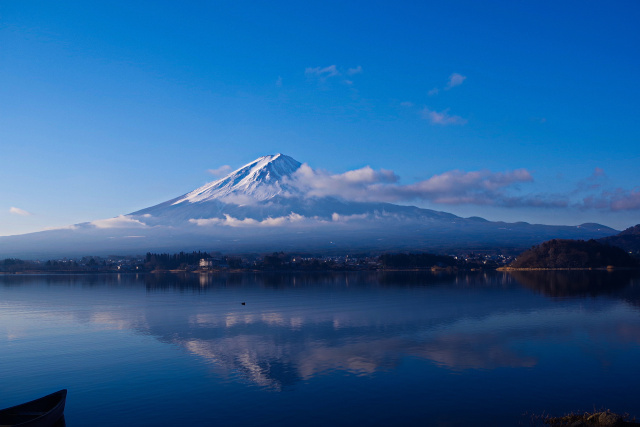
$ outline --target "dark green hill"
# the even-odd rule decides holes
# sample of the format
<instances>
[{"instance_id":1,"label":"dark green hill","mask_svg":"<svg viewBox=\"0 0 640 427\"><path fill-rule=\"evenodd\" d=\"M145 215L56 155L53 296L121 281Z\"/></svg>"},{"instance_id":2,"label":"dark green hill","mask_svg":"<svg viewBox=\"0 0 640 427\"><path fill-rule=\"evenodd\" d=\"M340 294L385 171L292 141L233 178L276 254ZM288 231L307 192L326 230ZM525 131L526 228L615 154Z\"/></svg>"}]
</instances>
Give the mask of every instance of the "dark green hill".
<instances>
[{"instance_id":1,"label":"dark green hill","mask_svg":"<svg viewBox=\"0 0 640 427\"><path fill-rule=\"evenodd\" d=\"M610 245L617 246L623 249L628 252L631 252L636 254L640 253L640 224L629 228L614 236L607 237L598 239L599 242L604 243Z\"/></svg>"},{"instance_id":2,"label":"dark green hill","mask_svg":"<svg viewBox=\"0 0 640 427\"><path fill-rule=\"evenodd\" d=\"M519 256L509 267L516 268L604 268L608 266L623 267L637 267L638 263L624 250L618 247L612 246L593 240L576 240L554 239L533 247Z\"/></svg>"}]
</instances>

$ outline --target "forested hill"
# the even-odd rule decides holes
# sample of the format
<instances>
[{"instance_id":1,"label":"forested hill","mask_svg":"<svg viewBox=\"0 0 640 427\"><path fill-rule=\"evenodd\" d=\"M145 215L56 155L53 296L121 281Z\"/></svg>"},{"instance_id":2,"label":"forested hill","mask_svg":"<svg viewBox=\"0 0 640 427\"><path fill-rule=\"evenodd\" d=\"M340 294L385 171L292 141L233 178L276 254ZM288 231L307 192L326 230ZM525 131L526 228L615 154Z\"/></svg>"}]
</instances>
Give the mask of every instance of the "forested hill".
<instances>
[{"instance_id":1,"label":"forested hill","mask_svg":"<svg viewBox=\"0 0 640 427\"><path fill-rule=\"evenodd\" d=\"M508 267L515 268L604 268L608 266L623 267L637 267L639 262L621 248L604 244L594 240L576 240L554 239L533 247L520 255Z\"/></svg>"},{"instance_id":2,"label":"forested hill","mask_svg":"<svg viewBox=\"0 0 640 427\"><path fill-rule=\"evenodd\" d=\"M640 254L640 223L638 225L628 228L617 235L598 239L599 242L620 247L626 251L631 252L635 254Z\"/></svg>"}]
</instances>

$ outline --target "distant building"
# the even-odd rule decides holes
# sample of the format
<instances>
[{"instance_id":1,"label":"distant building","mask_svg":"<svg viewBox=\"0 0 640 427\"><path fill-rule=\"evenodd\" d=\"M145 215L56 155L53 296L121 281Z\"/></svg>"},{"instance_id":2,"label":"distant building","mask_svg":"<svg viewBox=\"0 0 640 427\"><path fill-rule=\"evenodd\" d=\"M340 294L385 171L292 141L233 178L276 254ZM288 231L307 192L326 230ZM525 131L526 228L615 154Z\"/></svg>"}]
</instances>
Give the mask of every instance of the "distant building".
<instances>
[{"instance_id":1,"label":"distant building","mask_svg":"<svg viewBox=\"0 0 640 427\"><path fill-rule=\"evenodd\" d=\"M200 259L199 266L200 268L205 269L211 268L213 265L213 263L211 259Z\"/></svg>"}]
</instances>

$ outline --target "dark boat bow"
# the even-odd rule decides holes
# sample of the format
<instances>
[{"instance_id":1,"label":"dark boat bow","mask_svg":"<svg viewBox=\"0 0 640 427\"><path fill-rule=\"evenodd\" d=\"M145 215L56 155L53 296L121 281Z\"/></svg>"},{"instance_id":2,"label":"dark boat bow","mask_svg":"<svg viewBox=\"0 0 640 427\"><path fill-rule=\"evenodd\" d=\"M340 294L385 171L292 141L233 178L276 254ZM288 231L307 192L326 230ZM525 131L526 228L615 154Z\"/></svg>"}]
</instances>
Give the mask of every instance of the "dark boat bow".
<instances>
[{"instance_id":1,"label":"dark boat bow","mask_svg":"<svg viewBox=\"0 0 640 427\"><path fill-rule=\"evenodd\" d=\"M64 389L38 399L2 410L0 410L0 426L23 427L50 427L64 425L64 422L60 423L63 418L67 394L67 390Z\"/></svg>"}]
</instances>

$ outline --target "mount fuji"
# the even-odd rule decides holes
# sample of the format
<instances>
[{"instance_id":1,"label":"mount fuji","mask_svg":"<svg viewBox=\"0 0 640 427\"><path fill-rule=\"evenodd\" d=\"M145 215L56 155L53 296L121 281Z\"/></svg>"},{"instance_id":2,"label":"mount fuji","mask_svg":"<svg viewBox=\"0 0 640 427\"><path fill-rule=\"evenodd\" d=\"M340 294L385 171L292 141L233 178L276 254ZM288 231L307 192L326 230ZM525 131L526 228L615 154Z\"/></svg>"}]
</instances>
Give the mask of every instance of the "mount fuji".
<instances>
[{"instance_id":1,"label":"mount fuji","mask_svg":"<svg viewBox=\"0 0 640 427\"><path fill-rule=\"evenodd\" d=\"M282 153L259 158L222 178L168 201L118 217L78 224L64 228L20 235L0 237L0 257L38 258L56 256L139 254L148 251L214 250L228 253L274 251L311 251L315 253L345 253L359 251L427 250L437 252L499 248L519 250L552 238L573 238L578 239L599 238L616 234L616 230L597 224L585 224L578 226L555 226L523 223L492 222L478 217L464 218L449 213L389 203L347 200L340 197L315 193L299 179L311 168Z\"/></svg>"}]
</instances>

